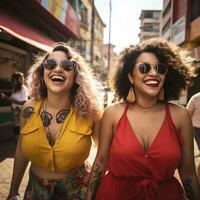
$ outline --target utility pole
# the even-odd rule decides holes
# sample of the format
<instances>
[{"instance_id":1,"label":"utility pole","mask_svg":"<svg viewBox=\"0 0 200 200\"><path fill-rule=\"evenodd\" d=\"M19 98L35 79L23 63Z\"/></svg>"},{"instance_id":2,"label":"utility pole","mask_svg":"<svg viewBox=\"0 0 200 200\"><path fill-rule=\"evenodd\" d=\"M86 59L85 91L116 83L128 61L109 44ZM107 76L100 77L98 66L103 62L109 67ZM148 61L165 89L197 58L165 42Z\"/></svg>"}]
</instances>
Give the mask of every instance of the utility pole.
<instances>
[{"instance_id":1,"label":"utility pole","mask_svg":"<svg viewBox=\"0 0 200 200\"><path fill-rule=\"evenodd\" d=\"M95 40L94 33L95 18L95 5L94 0L92 0L92 9L91 24L91 41L90 45L91 43L90 50L90 62L93 66L94 58L94 38Z\"/></svg>"},{"instance_id":2,"label":"utility pole","mask_svg":"<svg viewBox=\"0 0 200 200\"><path fill-rule=\"evenodd\" d=\"M110 10L109 15L109 37L108 52L108 72L110 69L110 56L111 42L111 18L112 4L111 0L110 1L109 6Z\"/></svg>"}]
</instances>

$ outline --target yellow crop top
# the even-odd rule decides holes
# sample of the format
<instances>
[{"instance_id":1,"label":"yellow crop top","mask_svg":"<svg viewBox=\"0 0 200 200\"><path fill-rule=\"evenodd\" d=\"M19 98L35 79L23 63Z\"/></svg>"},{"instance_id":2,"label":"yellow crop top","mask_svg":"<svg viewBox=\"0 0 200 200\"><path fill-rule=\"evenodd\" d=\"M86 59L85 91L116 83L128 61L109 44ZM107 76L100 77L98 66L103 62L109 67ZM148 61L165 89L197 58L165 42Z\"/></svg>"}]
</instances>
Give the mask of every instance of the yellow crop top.
<instances>
[{"instance_id":1,"label":"yellow crop top","mask_svg":"<svg viewBox=\"0 0 200 200\"><path fill-rule=\"evenodd\" d=\"M88 157L91 145L91 135L93 123L91 119L82 118L77 114L73 108L71 108L69 113L66 118L61 129L61 131L53 147L49 144L42 121L40 117L40 109L42 104L41 100L36 103L34 111L32 115L21 130L21 150L23 154L27 159L31 161L33 165L44 169L48 171L54 171L65 172L69 171L74 168L80 166Z\"/></svg>"}]
</instances>

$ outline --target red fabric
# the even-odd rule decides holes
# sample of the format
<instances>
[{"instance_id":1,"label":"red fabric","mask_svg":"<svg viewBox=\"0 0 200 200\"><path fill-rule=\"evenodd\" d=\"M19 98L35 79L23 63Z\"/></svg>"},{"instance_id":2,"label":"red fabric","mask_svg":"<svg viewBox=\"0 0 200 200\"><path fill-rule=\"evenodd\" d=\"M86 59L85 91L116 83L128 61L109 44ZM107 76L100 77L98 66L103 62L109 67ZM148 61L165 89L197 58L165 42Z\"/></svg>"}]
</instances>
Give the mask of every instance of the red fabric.
<instances>
[{"instance_id":1,"label":"red fabric","mask_svg":"<svg viewBox=\"0 0 200 200\"><path fill-rule=\"evenodd\" d=\"M32 45L45 51L49 51L54 43L54 42L52 39L45 35L39 30L35 28L30 25L25 23L10 15L1 9L0 10L0 28L4 30L15 37L27 43Z\"/></svg>"},{"instance_id":2,"label":"red fabric","mask_svg":"<svg viewBox=\"0 0 200 200\"><path fill-rule=\"evenodd\" d=\"M127 106L121 118L116 126L115 133L110 151L108 167L108 174L104 177L96 195L96 200L170 200L183 200L183 191L182 187L178 181L174 176L175 169L177 169L181 158L181 151L179 134L176 130L170 115L168 105L166 105L166 115L162 125L158 133L150 147L147 153L145 153L140 143L132 129L127 116Z\"/></svg>"}]
</instances>

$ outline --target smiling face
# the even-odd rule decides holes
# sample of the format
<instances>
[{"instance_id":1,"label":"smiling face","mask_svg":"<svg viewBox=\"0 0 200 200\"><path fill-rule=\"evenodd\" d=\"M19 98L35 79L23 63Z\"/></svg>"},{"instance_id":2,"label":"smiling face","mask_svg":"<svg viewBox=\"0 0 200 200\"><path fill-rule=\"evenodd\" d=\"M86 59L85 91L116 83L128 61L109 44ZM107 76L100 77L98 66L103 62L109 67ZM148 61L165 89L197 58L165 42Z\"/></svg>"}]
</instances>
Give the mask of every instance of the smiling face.
<instances>
[{"instance_id":1,"label":"smiling face","mask_svg":"<svg viewBox=\"0 0 200 200\"><path fill-rule=\"evenodd\" d=\"M74 69L67 71L63 69L60 65L64 61L68 60L66 53L58 50L59 51L55 51L50 55L49 55L47 59L56 61L56 63L59 63L55 68L51 69L46 69L44 66L44 81L46 85L48 93L53 93L58 95L61 94L66 94L71 92L71 89L74 82L74 78L75 74Z\"/></svg>"},{"instance_id":2,"label":"smiling face","mask_svg":"<svg viewBox=\"0 0 200 200\"><path fill-rule=\"evenodd\" d=\"M136 96L141 95L145 97L157 97L159 92L163 86L165 79L165 75L159 74L155 69L155 65L159 63L159 61L156 56L152 53L144 52L136 59L136 62L133 70L131 74L128 75L129 77L130 82L133 83ZM149 72L145 73L141 73L138 66L138 63L147 63L151 65L152 66Z\"/></svg>"}]
</instances>

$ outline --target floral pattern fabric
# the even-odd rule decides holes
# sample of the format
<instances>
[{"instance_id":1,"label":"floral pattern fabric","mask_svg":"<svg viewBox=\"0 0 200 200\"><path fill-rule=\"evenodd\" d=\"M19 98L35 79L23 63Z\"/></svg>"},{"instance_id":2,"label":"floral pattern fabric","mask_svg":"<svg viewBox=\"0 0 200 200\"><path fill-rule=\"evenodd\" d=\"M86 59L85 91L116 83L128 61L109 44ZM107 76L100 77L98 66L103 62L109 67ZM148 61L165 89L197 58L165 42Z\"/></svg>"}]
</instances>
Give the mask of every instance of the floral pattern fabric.
<instances>
[{"instance_id":1,"label":"floral pattern fabric","mask_svg":"<svg viewBox=\"0 0 200 200\"><path fill-rule=\"evenodd\" d=\"M24 199L25 200L83 200L86 198L87 182L89 174L86 169L85 166L81 166L81 167L75 170L73 170L63 179L53 180L49 180L38 177L30 170L29 175L29 181L25 192Z\"/></svg>"}]
</instances>

